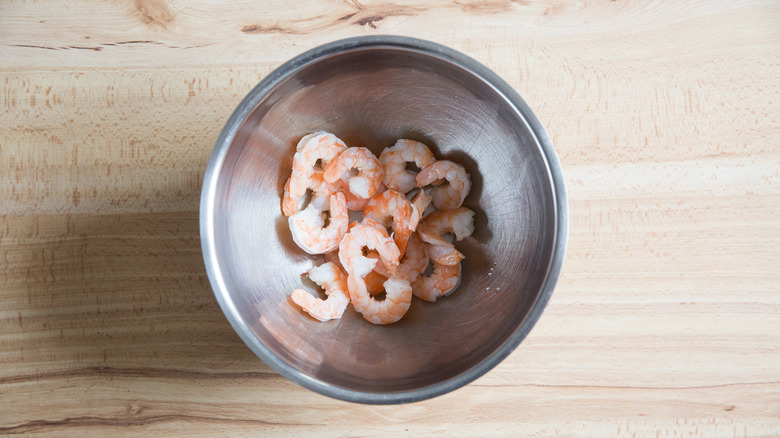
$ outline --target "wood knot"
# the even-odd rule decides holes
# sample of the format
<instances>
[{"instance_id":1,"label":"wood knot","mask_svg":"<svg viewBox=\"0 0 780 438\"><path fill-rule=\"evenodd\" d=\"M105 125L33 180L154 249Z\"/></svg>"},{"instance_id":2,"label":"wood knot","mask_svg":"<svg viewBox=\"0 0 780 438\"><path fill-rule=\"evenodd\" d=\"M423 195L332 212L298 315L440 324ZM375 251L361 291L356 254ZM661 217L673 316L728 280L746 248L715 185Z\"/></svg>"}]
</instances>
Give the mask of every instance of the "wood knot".
<instances>
[{"instance_id":1,"label":"wood knot","mask_svg":"<svg viewBox=\"0 0 780 438\"><path fill-rule=\"evenodd\" d=\"M143 22L150 25L157 25L161 27L166 27L173 20L174 16L168 7L164 0L135 0L134 4L136 8L141 14Z\"/></svg>"}]
</instances>

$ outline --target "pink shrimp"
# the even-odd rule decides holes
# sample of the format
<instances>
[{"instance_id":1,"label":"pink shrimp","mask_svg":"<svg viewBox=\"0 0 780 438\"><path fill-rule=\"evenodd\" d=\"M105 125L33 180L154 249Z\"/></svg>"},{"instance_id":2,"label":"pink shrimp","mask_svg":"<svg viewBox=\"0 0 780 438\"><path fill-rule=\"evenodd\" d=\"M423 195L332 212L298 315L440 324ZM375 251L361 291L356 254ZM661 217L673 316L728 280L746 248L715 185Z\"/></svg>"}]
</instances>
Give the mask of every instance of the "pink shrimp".
<instances>
[{"instance_id":1,"label":"pink shrimp","mask_svg":"<svg viewBox=\"0 0 780 438\"><path fill-rule=\"evenodd\" d=\"M407 250L400 262L393 277L401 278L411 282L417 279L427 266L429 262L427 251L428 245L423 242L417 233L413 233L408 240ZM381 277L382 281L391 276L384 264L378 262L368 275L376 274L374 281L374 285ZM375 251L370 251L366 256L367 258L374 259L379 261L379 256Z\"/></svg>"},{"instance_id":2,"label":"pink shrimp","mask_svg":"<svg viewBox=\"0 0 780 438\"><path fill-rule=\"evenodd\" d=\"M338 191L337 187L324 181L321 170L315 170L309 180L309 184L307 188L313 192L310 201L318 209L323 211L329 209L329 199L331 195ZM282 205L283 214L288 217L300 211L304 206L305 196L295 198L290 192L291 177L285 183ZM347 199L347 204L349 208L349 199Z\"/></svg>"},{"instance_id":3,"label":"pink shrimp","mask_svg":"<svg viewBox=\"0 0 780 438\"><path fill-rule=\"evenodd\" d=\"M439 298L449 295L455 291L460 284L461 278L461 263L449 266L433 262L434 269L430 276L421 276L415 281L411 283L414 295L421 299L431 302L435 302Z\"/></svg>"},{"instance_id":4,"label":"pink shrimp","mask_svg":"<svg viewBox=\"0 0 780 438\"><path fill-rule=\"evenodd\" d=\"M297 199L304 197L306 190L311 187L311 178L315 171L317 162L320 161L323 170L343 151L348 148L339 138L332 134L323 131L319 131L305 136L298 143L295 154L293 158L292 171L288 190L291 197Z\"/></svg>"},{"instance_id":5,"label":"pink shrimp","mask_svg":"<svg viewBox=\"0 0 780 438\"><path fill-rule=\"evenodd\" d=\"M379 161L367 148L361 147L353 147L345 150L338 155L328 166L325 170L324 177L325 181L333 184L344 177L351 169L356 168L359 172L354 176L348 175L348 186L351 193L356 196L365 199L371 198L377 191L382 183L383 169Z\"/></svg>"},{"instance_id":6,"label":"pink shrimp","mask_svg":"<svg viewBox=\"0 0 780 438\"><path fill-rule=\"evenodd\" d=\"M322 254L336 249L347 231L348 223L348 213L345 199L343 193L338 192L330 196L329 204L330 222L326 227L323 211L318 209L312 203L303 210L289 217L288 221L292 236L296 244L309 254Z\"/></svg>"},{"instance_id":7,"label":"pink shrimp","mask_svg":"<svg viewBox=\"0 0 780 438\"><path fill-rule=\"evenodd\" d=\"M421 239L429 244L428 254L431 259L440 264L449 265L454 265L464 258L463 254L456 250L453 244L442 238L447 233L454 233L456 238L459 242L472 234L474 230L474 212L465 207L461 207L454 210L440 211L435 211L421 221L418 229Z\"/></svg>"},{"instance_id":8,"label":"pink shrimp","mask_svg":"<svg viewBox=\"0 0 780 438\"><path fill-rule=\"evenodd\" d=\"M317 267L311 268L308 272L309 278L323 288L328 297L324 300L314 296L301 289L294 290L291 296L291 299L314 318L320 321L327 321L331 319L337 319L341 317L350 301L346 275L333 263L328 262Z\"/></svg>"},{"instance_id":9,"label":"pink shrimp","mask_svg":"<svg viewBox=\"0 0 780 438\"><path fill-rule=\"evenodd\" d=\"M374 295L378 295L384 292L384 283L389 278L380 274L375 270L368 273L363 279L369 294Z\"/></svg>"},{"instance_id":10,"label":"pink shrimp","mask_svg":"<svg viewBox=\"0 0 780 438\"><path fill-rule=\"evenodd\" d=\"M350 276L365 277L377 265L377 260L369 258L363 255L363 248L377 251L382 262L392 276L399 263L400 251L395 243L384 228L366 223L358 223L351 226L339 245L339 258L346 271Z\"/></svg>"},{"instance_id":11,"label":"pink shrimp","mask_svg":"<svg viewBox=\"0 0 780 438\"><path fill-rule=\"evenodd\" d=\"M395 277L404 279L410 282L414 281L423 273L429 262L429 257L427 251L427 245L423 242L418 233L413 233L410 237L405 255L395 273Z\"/></svg>"},{"instance_id":12,"label":"pink shrimp","mask_svg":"<svg viewBox=\"0 0 780 438\"><path fill-rule=\"evenodd\" d=\"M420 213L416 206L411 203L405 196L398 192L393 190L388 190L370 199L363 213L363 221L370 221L383 227L387 227L392 224L393 237L402 255L404 254L410 236L417 227L420 220Z\"/></svg>"},{"instance_id":13,"label":"pink shrimp","mask_svg":"<svg viewBox=\"0 0 780 438\"><path fill-rule=\"evenodd\" d=\"M412 204L415 205L420 213L421 219L425 217L430 213L428 210L431 205L432 198L425 190L421 188L414 195L411 199ZM431 211L434 209L431 207Z\"/></svg>"},{"instance_id":14,"label":"pink shrimp","mask_svg":"<svg viewBox=\"0 0 780 438\"><path fill-rule=\"evenodd\" d=\"M416 179L418 187L422 187L433 184L442 179L446 180L448 184L436 186L431 189L431 194L434 206L440 210L451 210L461 206L471 187L471 183L469 175L463 167L450 161L440 160L421 170Z\"/></svg>"},{"instance_id":15,"label":"pink shrimp","mask_svg":"<svg viewBox=\"0 0 780 438\"><path fill-rule=\"evenodd\" d=\"M416 173L407 170L407 164L412 162L421 169L433 164L436 160L428 147L423 143L411 140L403 139L399 139L393 146L385 149L380 155L379 160L385 171L383 179L384 184L390 189L395 190L403 194L407 193L417 186Z\"/></svg>"},{"instance_id":16,"label":"pink shrimp","mask_svg":"<svg viewBox=\"0 0 780 438\"><path fill-rule=\"evenodd\" d=\"M359 211L364 210L370 200L368 199L361 198L353 194L349 189L348 180L340 179L335 184L336 188L344 193L347 201L348 210ZM382 183L374 195L375 196L384 192L387 188Z\"/></svg>"},{"instance_id":17,"label":"pink shrimp","mask_svg":"<svg viewBox=\"0 0 780 438\"><path fill-rule=\"evenodd\" d=\"M289 190L290 186L291 178L288 178L284 186L283 196L282 201L282 211L284 215L288 217L298 212L303 206L303 197L295 198L290 194Z\"/></svg>"},{"instance_id":18,"label":"pink shrimp","mask_svg":"<svg viewBox=\"0 0 780 438\"><path fill-rule=\"evenodd\" d=\"M365 319L374 324L387 324L396 322L404 316L410 307L412 294L412 287L408 281L397 278L390 278L383 283L386 295L384 300L378 301L369 293L364 279L358 276L350 275L347 280L348 287L353 307L362 314Z\"/></svg>"},{"instance_id":19,"label":"pink shrimp","mask_svg":"<svg viewBox=\"0 0 780 438\"><path fill-rule=\"evenodd\" d=\"M383 263L379 263L380 259L378 252L372 250L367 252L366 256L367 258L377 260L377 262L373 270L367 274L364 278L369 294L376 295L385 291L383 285L389 275ZM338 251L336 251L325 254L325 260L335 263L337 266L341 267L341 263L338 257ZM357 222L352 223L357 225Z\"/></svg>"}]
</instances>

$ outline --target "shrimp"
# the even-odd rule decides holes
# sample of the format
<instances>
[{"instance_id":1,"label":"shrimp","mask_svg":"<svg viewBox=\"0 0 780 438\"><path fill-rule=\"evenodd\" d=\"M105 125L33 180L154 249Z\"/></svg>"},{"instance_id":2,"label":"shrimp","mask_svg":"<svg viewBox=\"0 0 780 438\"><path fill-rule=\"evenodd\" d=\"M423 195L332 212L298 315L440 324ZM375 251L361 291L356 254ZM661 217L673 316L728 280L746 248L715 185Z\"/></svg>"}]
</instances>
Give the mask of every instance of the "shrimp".
<instances>
[{"instance_id":1,"label":"shrimp","mask_svg":"<svg viewBox=\"0 0 780 438\"><path fill-rule=\"evenodd\" d=\"M394 274L400 258L400 250L384 228L369 223L358 223L351 226L339 245L339 259L349 275L362 278L372 271L377 263L377 259L372 259L363 255L363 247L377 251L382 262L390 275Z\"/></svg>"},{"instance_id":2,"label":"shrimp","mask_svg":"<svg viewBox=\"0 0 780 438\"><path fill-rule=\"evenodd\" d=\"M316 171L312 177L311 181L312 197L310 202L317 208L324 211L329 209L329 204L330 196L338 192L339 191L338 187L325 181L323 177L323 171Z\"/></svg>"},{"instance_id":3,"label":"shrimp","mask_svg":"<svg viewBox=\"0 0 780 438\"><path fill-rule=\"evenodd\" d=\"M409 282L398 278L390 278L383 283L386 296L384 300L378 301L369 293L364 279L358 276L350 275L347 280L348 287L353 307L362 314L365 319L374 324L387 324L396 322L404 316L410 307L412 294L412 288Z\"/></svg>"},{"instance_id":4,"label":"shrimp","mask_svg":"<svg viewBox=\"0 0 780 438\"><path fill-rule=\"evenodd\" d=\"M429 244L428 251L429 257L437 263L447 265L454 265L464 258L463 254L456 250L453 244L443 238L445 233L454 233L456 238L459 242L472 234L474 230L474 212L465 207L461 207L454 210L438 211L432 213L419 223L418 231L423 241Z\"/></svg>"},{"instance_id":5,"label":"shrimp","mask_svg":"<svg viewBox=\"0 0 780 438\"><path fill-rule=\"evenodd\" d=\"M322 254L336 249L347 231L348 223L348 214L345 197L339 192L330 196L329 202L330 222L326 227L323 211L316 208L312 203L303 210L289 217L288 221L292 236L296 244L309 254Z\"/></svg>"},{"instance_id":6,"label":"shrimp","mask_svg":"<svg viewBox=\"0 0 780 438\"><path fill-rule=\"evenodd\" d=\"M434 206L440 210L452 210L460 207L471 188L471 183L469 175L463 167L450 161L442 160L436 162L420 171L416 178L417 186L422 187L433 184L434 185L438 180L445 179L449 184L432 187L431 194Z\"/></svg>"},{"instance_id":7,"label":"shrimp","mask_svg":"<svg viewBox=\"0 0 780 438\"><path fill-rule=\"evenodd\" d=\"M422 241L417 233L413 233L408 242L407 250L397 268L394 277L403 279L413 283L422 273L430 262L427 253L427 245ZM388 279L391 275L383 263L377 262L373 269L364 279L371 294L375 294L382 291L382 283ZM365 256L370 259L379 260L379 255L372 251Z\"/></svg>"},{"instance_id":8,"label":"shrimp","mask_svg":"<svg viewBox=\"0 0 780 438\"><path fill-rule=\"evenodd\" d=\"M383 283L387 280L390 275L385 267L383 263L381 263L379 254L375 251L371 250L372 251L367 251L366 258L377 261L372 271L369 272L364 278L368 291L371 295L376 295L384 292ZM353 226L358 223L356 221Z\"/></svg>"},{"instance_id":9,"label":"shrimp","mask_svg":"<svg viewBox=\"0 0 780 438\"><path fill-rule=\"evenodd\" d=\"M335 185L337 189L343 192L346 198L347 202L348 209L358 211L364 210L370 200L371 199L367 199L361 198L353 194L349 189L348 183L343 179L337 181ZM384 192L387 188L382 183L379 188L374 195L375 196Z\"/></svg>"},{"instance_id":10,"label":"shrimp","mask_svg":"<svg viewBox=\"0 0 780 438\"><path fill-rule=\"evenodd\" d=\"M429 258L439 264L448 265L455 265L466 257L451 244L443 245L433 245L429 244L428 249Z\"/></svg>"},{"instance_id":11,"label":"shrimp","mask_svg":"<svg viewBox=\"0 0 780 438\"><path fill-rule=\"evenodd\" d=\"M347 175L349 191L356 196L365 199L371 198L378 190L382 182L382 178L384 171L379 161L367 148L361 147L353 147L345 150L332 161L325 170L324 179L329 183L333 184L344 177L351 169L355 168L359 171L356 176Z\"/></svg>"},{"instance_id":12,"label":"shrimp","mask_svg":"<svg viewBox=\"0 0 780 438\"><path fill-rule=\"evenodd\" d=\"M375 295L384 292L383 283L388 279L389 274L382 263L377 263L372 271L367 274L364 278L369 293ZM344 269L338 257L338 251L332 251L324 255L325 261L333 263L340 268ZM374 251L370 251L366 256L367 258L372 259L379 260L379 255ZM352 224L358 224L356 222Z\"/></svg>"},{"instance_id":13,"label":"shrimp","mask_svg":"<svg viewBox=\"0 0 780 438\"><path fill-rule=\"evenodd\" d=\"M421 188L411 199L412 204L416 206L420 213L421 219L426 216L426 212L428 212L428 209L431 204L432 198L425 190Z\"/></svg>"},{"instance_id":14,"label":"shrimp","mask_svg":"<svg viewBox=\"0 0 780 438\"><path fill-rule=\"evenodd\" d=\"M427 245L423 242L418 233L414 233L409 237L407 248L403 258L396 271L395 277L404 279L410 282L414 282L423 272L429 263L429 258L427 249Z\"/></svg>"},{"instance_id":15,"label":"shrimp","mask_svg":"<svg viewBox=\"0 0 780 438\"><path fill-rule=\"evenodd\" d=\"M310 202L318 209L323 211L329 209L329 199L331 195L338 191L337 187L324 181L322 177L323 171L319 170L315 170L309 180L309 184L307 188L312 191L312 196ZM283 214L288 217L300 211L304 206L305 196L299 197L294 197L290 192L290 186L292 178L289 178L285 184L282 205ZM349 201L347 203L349 207Z\"/></svg>"},{"instance_id":16,"label":"shrimp","mask_svg":"<svg viewBox=\"0 0 780 438\"><path fill-rule=\"evenodd\" d=\"M284 189L282 201L282 211L284 215L288 217L298 212L303 206L304 197L295 198L290 194L289 190L290 186L291 178L288 178L285 184Z\"/></svg>"},{"instance_id":17,"label":"shrimp","mask_svg":"<svg viewBox=\"0 0 780 438\"><path fill-rule=\"evenodd\" d=\"M420 213L416 206L411 203L405 196L398 192L393 190L388 190L370 199L363 213L363 220L372 222L383 227L387 227L392 221L393 238L402 256L406 250L409 238L417 226L420 220Z\"/></svg>"},{"instance_id":18,"label":"shrimp","mask_svg":"<svg viewBox=\"0 0 780 438\"><path fill-rule=\"evenodd\" d=\"M315 172L317 162L320 161L323 170L341 153L348 148L343 141L334 135L323 131L319 131L305 136L298 143L295 154L293 158L292 173L290 178L289 193L293 198L298 199L303 197L306 191L311 185L311 180L312 176Z\"/></svg>"},{"instance_id":19,"label":"shrimp","mask_svg":"<svg viewBox=\"0 0 780 438\"><path fill-rule=\"evenodd\" d=\"M347 278L341 270L333 263L328 262L317 267L311 268L308 272L309 278L323 288L328 296L327 300L323 300L312 295L301 289L294 290L290 298L305 311L319 321L327 321L331 319L337 319L341 317L350 301L350 297L347 284Z\"/></svg>"},{"instance_id":20,"label":"shrimp","mask_svg":"<svg viewBox=\"0 0 780 438\"><path fill-rule=\"evenodd\" d=\"M439 298L450 295L457 289L461 281L461 263L449 266L433 262L434 269L430 276L422 276L411 284L414 295L423 300L431 302L435 302Z\"/></svg>"},{"instance_id":21,"label":"shrimp","mask_svg":"<svg viewBox=\"0 0 780 438\"><path fill-rule=\"evenodd\" d=\"M375 270L368 273L363 279L364 283L365 282L368 293L372 295L377 295L384 292L384 283L389 278L380 274Z\"/></svg>"},{"instance_id":22,"label":"shrimp","mask_svg":"<svg viewBox=\"0 0 780 438\"><path fill-rule=\"evenodd\" d=\"M390 189L406 194L417 186L416 174L406 169L407 163L414 162L421 170L437 161L428 147L423 143L411 140L403 139L399 139L393 146L385 149L380 155L379 160L385 171L383 179L384 184Z\"/></svg>"}]
</instances>

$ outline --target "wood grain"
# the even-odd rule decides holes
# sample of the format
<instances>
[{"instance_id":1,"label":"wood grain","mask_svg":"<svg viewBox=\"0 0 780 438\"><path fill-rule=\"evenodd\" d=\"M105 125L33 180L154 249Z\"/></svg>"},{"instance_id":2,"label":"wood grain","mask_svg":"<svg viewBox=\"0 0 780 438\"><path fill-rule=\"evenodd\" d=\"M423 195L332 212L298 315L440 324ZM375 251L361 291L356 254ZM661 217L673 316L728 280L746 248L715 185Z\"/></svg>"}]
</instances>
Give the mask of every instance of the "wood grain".
<instances>
[{"instance_id":1,"label":"wood grain","mask_svg":"<svg viewBox=\"0 0 780 438\"><path fill-rule=\"evenodd\" d=\"M98 435L147 436L389 435L658 436L780 436L780 16L780 4L772 1L461 1L191 2L158 0L88 1L27 0L0 3L0 312L0 434L71 436ZM213 143L231 111L251 87L282 62L307 49L342 37L388 33L421 37L449 45L488 65L517 89L547 127L559 153L566 179L571 211L570 241L562 278L542 319L519 348L498 367L468 386L432 400L401 406L361 406L333 400L300 388L274 373L246 348L231 329L213 298L201 260L197 216L201 178Z\"/></svg>"}]
</instances>

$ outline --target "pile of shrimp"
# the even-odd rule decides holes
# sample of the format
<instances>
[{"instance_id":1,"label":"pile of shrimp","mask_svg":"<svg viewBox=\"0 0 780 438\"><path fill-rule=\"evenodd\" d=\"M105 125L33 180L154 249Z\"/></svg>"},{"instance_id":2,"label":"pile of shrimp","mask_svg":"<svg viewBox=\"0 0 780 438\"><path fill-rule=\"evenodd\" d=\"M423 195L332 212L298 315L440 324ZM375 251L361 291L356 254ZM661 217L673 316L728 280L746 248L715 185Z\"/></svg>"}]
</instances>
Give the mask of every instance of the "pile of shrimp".
<instances>
[{"instance_id":1,"label":"pile of shrimp","mask_svg":"<svg viewBox=\"0 0 780 438\"><path fill-rule=\"evenodd\" d=\"M449 161L436 159L427 145L413 140L400 139L377 157L366 147L349 147L335 135L321 131L304 136L297 145L290 176L285 185L282 200L282 212L287 217L293 240L306 253L324 255L325 263L308 270L308 277L322 288L328 297L324 300L301 289L292 291L291 300L318 321L340 318L350 303L368 321L375 324L387 324L399 321L409 310L413 296L425 301L434 302L453 293L460 285L463 256L448 236L460 241L471 235L474 229L474 212L461 205L471 189L470 177L462 165Z\"/></svg>"}]
</instances>

